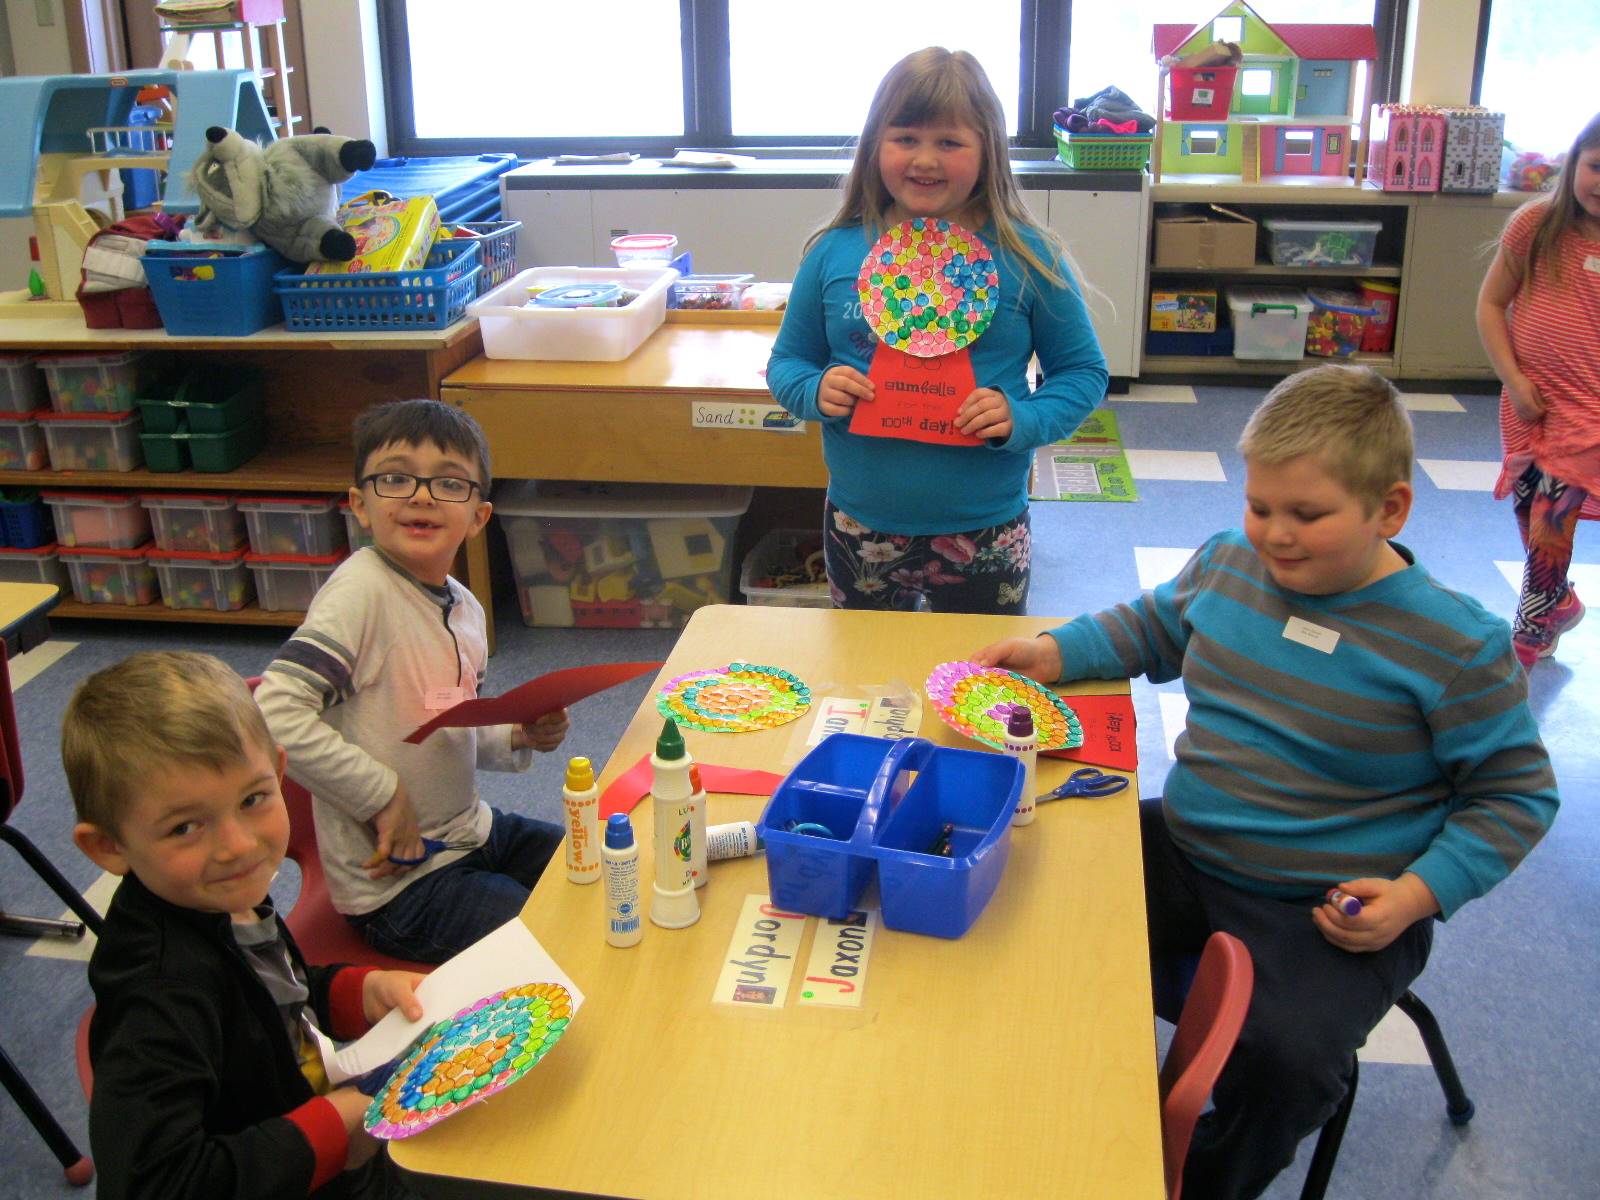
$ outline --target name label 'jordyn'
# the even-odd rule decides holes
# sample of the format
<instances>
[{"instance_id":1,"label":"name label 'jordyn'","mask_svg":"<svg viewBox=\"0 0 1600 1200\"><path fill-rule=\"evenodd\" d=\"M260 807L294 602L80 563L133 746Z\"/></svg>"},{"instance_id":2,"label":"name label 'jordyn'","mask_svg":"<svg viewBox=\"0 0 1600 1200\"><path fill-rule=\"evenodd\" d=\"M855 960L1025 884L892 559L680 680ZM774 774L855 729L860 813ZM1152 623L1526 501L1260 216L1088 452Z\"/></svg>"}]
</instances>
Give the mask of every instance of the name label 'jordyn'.
<instances>
[{"instance_id":1,"label":"name label 'jordyn'","mask_svg":"<svg viewBox=\"0 0 1600 1200\"><path fill-rule=\"evenodd\" d=\"M746 896L729 942L712 998L713 1003L779 1009L784 1006L803 936L810 918L803 914L791 913L774 906L767 895L752 894Z\"/></svg>"}]
</instances>

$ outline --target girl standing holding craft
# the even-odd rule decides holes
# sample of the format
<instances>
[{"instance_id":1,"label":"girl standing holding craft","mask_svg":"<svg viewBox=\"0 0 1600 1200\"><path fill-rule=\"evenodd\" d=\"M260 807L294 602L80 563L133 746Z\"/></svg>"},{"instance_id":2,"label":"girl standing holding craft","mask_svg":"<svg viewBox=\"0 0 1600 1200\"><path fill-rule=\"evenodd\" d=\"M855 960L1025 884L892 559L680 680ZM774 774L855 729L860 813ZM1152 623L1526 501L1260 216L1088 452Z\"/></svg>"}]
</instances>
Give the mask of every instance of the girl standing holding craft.
<instances>
[{"instance_id":1,"label":"girl standing holding craft","mask_svg":"<svg viewBox=\"0 0 1600 1200\"><path fill-rule=\"evenodd\" d=\"M824 516L825 557L834 603L845 608L911 608L999 614L1025 612L1031 556L1027 485L1034 449L1068 436L1105 396L1108 372L1062 244L1026 212L1009 169L1004 111L981 66L970 54L932 47L909 54L887 73L872 101L837 216L808 243L768 368L768 384L779 403L799 418L820 422L830 480ZM961 446L853 434L848 428L856 405L874 403L874 387L867 374L877 341L863 314L857 275L868 252L888 228L917 217L946 221L975 232L991 253L998 278L998 305L970 352L976 387L960 404L953 426L983 443ZM1044 383L1029 392L1028 364L1036 355Z\"/></svg>"},{"instance_id":2,"label":"girl standing holding craft","mask_svg":"<svg viewBox=\"0 0 1600 1200\"><path fill-rule=\"evenodd\" d=\"M1585 609L1568 580L1576 520L1600 515L1600 114L1583 128L1567 155L1553 191L1523 206L1509 219L1477 300L1477 323L1482 341L1503 386L1500 417L1505 462L1494 493L1497 499L1510 495L1527 558L1513 633L1514 649L1525 670L1554 652L1558 638L1582 619Z\"/></svg>"}]
</instances>

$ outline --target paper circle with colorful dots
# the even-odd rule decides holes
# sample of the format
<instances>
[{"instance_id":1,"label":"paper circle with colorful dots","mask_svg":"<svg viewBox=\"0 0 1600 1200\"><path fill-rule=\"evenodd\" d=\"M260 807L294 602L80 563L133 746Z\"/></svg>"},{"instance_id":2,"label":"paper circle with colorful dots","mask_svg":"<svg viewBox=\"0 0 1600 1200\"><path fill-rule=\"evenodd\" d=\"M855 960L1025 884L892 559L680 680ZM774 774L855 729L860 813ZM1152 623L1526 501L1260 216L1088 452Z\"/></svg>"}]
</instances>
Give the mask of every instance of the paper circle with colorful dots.
<instances>
[{"instance_id":1,"label":"paper circle with colorful dots","mask_svg":"<svg viewBox=\"0 0 1600 1200\"><path fill-rule=\"evenodd\" d=\"M435 1023L417 1042L374 1097L365 1114L364 1127L376 1137L393 1140L415 1134L522 1078L564 1034L572 1013L571 995L560 983L528 983L487 996L448 1019Z\"/></svg>"},{"instance_id":2,"label":"paper circle with colorful dots","mask_svg":"<svg viewBox=\"0 0 1600 1200\"><path fill-rule=\"evenodd\" d=\"M934 669L925 683L926 692L940 718L954 730L992 747L1003 750L1007 721L1014 707L1027 707L1032 713L1039 751L1075 748L1083 744L1083 732L1077 716L1065 702L1051 690L1018 673L968 662L945 662Z\"/></svg>"},{"instance_id":3,"label":"paper circle with colorful dots","mask_svg":"<svg viewBox=\"0 0 1600 1200\"><path fill-rule=\"evenodd\" d=\"M988 247L975 234L948 221L918 217L894 225L875 244L861 265L857 281L863 316L875 334L890 347L923 359L945 355L970 346L988 327L1000 296L998 273Z\"/></svg>"},{"instance_id":4,"label":"paper circle with colorful dots","mask_svg":"<svg viewBox=\"0 0 1600 1200\"><path fill-rule=\"evenodd\" d=\"M657 694L657 710L664 716L673 718L679 726L710 732L742 732L780 726L798 718L810 708L810 688L793 674L775 667L736 662L724 667L691 672L671 680Z\"/></svg>"}]
</instances>

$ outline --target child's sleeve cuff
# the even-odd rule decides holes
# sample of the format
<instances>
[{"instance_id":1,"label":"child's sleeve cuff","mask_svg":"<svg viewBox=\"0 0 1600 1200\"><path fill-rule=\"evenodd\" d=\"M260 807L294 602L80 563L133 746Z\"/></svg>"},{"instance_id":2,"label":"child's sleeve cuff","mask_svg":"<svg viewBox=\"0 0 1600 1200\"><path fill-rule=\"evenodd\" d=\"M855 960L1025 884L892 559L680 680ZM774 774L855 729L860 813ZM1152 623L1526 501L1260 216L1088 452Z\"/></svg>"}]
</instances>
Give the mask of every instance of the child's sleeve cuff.
<instances>
[{"instance_id":1,"label":"child's sleeve cuff","mask_svg":"<svg viewBox=\"0 0 1600 1200\"><path fill-rule=\"evenodd\" d=\"M329 987L328 1002L332 1036L341 1040L348 1040L367 1032L371 1023L366 1019L363 1002L363 987L365 978L378 968L367 966L342 968L333 978Z\"/></svg>"},{"instance_id":2,"label":"child's sleeve cuff","mask_svg":"<svg viewBox=\"0 0 1600 1200\"><path fill-rule=\"evenodd\" d=\"M348 1140L343 1120L335 1106L323 1096L317 1096L285 1114L285 1118L298 1128L312 1149L315 1161L314 1172L309 1191L313 1193L342 1173L348 1154Z\"/></svg>"}]
</instances>

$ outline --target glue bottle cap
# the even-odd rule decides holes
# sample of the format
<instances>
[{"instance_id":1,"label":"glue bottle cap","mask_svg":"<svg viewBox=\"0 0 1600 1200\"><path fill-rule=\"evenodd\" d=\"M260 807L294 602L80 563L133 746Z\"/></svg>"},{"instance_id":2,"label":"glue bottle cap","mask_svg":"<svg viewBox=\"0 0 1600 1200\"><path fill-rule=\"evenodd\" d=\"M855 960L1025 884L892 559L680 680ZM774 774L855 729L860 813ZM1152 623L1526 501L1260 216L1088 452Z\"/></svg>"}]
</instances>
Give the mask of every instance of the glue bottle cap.
<instances>
[{"instance_id":1,"label":"glue bottle cap","mask_svg":"<svg viewBox=\"0 0 1600 1200\"><path fill-rule=\"evenodd\" d=\"M1013 707L1009 715L1007 725L1007 733L1014 737L1025 737L1033 735L1035 731L1031 710L1022 704Z\"/></svg>"},{"instance_id":2,"label":"glue bottle cap","mask_svg":"<svg viewBox=\"0 0 1600 1200\"><path fill-rule=\"evenodd\" d=\"M585 757L578 756L570 759L566 772L565 785L567 790L578 792L586 791L593 787L595 782L592 762Z\"/></svg>"},{"instance_id":3,"label":"glue bottle cap","mask_svg":"<svg viewBox=\"0 0 1600 1200\"><path fill-rule=\"evenodd\" d=\"M605 846L609 849L627 849L634 845L634 836L629 816L625 813L615 813L607 818L605 833Z\"/></svg>"},{"instance_id":4,"label":"glue bottle cap","mask_svg":"<svg viewBox=\"0 0 1600 1200\"><path fill-rule=\"evenodd\" d=\"M664 761L671 761L684 758L687 752L682 736L673 718L667 716L655 747L655 756Z\"/></svg>"}]
</instances>

